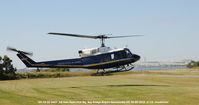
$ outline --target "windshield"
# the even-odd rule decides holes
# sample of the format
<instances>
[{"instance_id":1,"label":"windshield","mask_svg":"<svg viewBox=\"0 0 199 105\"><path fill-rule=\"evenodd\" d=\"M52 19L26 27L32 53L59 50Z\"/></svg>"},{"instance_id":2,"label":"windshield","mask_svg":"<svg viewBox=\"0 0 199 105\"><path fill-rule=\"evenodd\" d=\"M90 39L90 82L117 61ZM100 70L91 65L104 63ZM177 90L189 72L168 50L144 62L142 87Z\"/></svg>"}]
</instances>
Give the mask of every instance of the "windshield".
<instances>
[{"instance_id":1,"label":"windshield","mask_svg":"<svg viewBox=\"0 0 199 105\"><path fill-rule=\"evenodd\" d=\"M132 57L132 54L129 49L125 49L125 50L127 57Z\"/></svg>"}]
</instances>

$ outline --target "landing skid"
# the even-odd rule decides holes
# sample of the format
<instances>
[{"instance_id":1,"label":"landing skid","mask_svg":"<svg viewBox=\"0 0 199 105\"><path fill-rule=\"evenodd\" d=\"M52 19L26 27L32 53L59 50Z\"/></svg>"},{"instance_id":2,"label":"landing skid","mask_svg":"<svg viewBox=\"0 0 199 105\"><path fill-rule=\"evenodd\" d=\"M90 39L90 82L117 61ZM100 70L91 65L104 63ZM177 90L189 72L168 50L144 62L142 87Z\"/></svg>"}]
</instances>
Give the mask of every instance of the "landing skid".
<instances>
[{"instance_id":1,"label":"landing skid","mask_svg":"<svg viewBox=\"0 0 199 105\"><path fill-rule=\"evenodd\" d=\"M105 71L105 69L101 69L104 71L102 72L98 72L101 70L99 69L97 69L97 73L94 74L96 75L100 75L104 76L104 74L106 74L116 72L123 72L132 70L134 67L134 65L132 64L127 64L129 65L125 65L118 67L113 68L113 70Z\"/></svg>"},{"instance_id":2,"label":"landing skid","mask_svg":"<svg viewBox=\"0 0 199 105\"><path fill-rule=\"evenodd\" d=\"M125 65L118 67L112 69L115 69L117 71L128 71L133 69L134 67L134 65L132 64L127 64L129 65Z\"/></svg>"}]
</instances>

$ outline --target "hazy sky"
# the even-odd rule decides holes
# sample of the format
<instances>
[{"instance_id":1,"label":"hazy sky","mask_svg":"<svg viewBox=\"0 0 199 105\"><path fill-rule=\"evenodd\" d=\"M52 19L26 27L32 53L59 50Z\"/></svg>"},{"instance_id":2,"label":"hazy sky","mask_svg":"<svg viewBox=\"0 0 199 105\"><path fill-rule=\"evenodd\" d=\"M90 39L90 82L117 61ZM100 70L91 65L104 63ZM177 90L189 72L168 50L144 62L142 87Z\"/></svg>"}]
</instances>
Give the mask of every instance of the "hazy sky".
<instances>
[{"instance_id":1,"label":"hazy sky","mask_svg":"<svg viewBox=\"0 0 199 105\"><path fill-rule=\"evenodd\" d=\"M100 47L100 40L86 39L58 36L47 35L48 32L59 32L94 35L104 34L123 35L130 35L137 34L146 35L143 37L139 37L118 39L106 40L106 45L112 47L123 47L127 45L132 52L137 54L148 61L180 61L184 59L190 59L199 60L199 49L197 45L199 45L199 0L0 0L0 56L7 55L14 61L14 65L18 68L24 68L25 66L17 57L15 53L5 51L7 46L11 46L22 50L34 52L32 59L36 61L50 60L71 58L78 57L78 50L84 48Z\"/></svg>"}]
</instances>

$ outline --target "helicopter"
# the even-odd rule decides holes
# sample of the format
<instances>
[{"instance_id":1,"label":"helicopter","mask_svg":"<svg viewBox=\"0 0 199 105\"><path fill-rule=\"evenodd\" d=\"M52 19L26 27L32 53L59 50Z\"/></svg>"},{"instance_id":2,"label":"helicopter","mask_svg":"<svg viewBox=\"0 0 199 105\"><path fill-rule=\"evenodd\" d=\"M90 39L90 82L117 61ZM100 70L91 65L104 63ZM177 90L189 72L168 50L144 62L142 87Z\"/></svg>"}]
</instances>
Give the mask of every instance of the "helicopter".
<instances>
[{"instance_id":1,"label":"helicopter","mask_svg":"<svg viewBox=\"0 0 199 105\"><path fill-rule=\"evenodd\" d=\"M142 35L138 35L118 36L108 36L104 34L105 35L95 35L97 36L86 35L74 34L62 33L50 32L49 35L58 35L75 37L84 38L96 39L100 39L101 43L101 46L97 48L95 48L83 49L78 51L79 57L79 58L70 59L56 60L48 61L36 62L27 56L31 56L34 54L33 53L22 51L11 47L7 47L7 50L17 52L17 55L22 62L29 68L79 68L92 69L96 69L98 74L99 69L100 70L103 70L108 69L112 68L117 70L118 71L126 71L130 70L134 68L133 63L134 63L140 59L140 56L136 54L133 54L127 47L123 48L111 49L110 47L106 47L105 44L105 39L118 38L133 37L140 36L144 36Z\"/></svg>"}]
</instances>

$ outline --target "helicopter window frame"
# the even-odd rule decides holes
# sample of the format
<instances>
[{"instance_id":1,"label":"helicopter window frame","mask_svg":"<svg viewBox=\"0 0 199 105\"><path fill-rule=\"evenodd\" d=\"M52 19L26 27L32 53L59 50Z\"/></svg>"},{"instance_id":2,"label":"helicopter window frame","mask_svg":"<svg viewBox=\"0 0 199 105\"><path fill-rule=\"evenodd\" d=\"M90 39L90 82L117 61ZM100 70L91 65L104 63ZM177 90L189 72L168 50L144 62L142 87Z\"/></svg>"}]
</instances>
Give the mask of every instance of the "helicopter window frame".
<instances>
[{"instance_id":1,"label":"helicopter window frame","mask_svg":"<svg viewBox=\"0 0 199 105\"><path fill-rule=\"evenodd\" d=\"M113 52L111 55L111 60L114 60L115 58L115 54Z\"/></svg>"},{"instance_id":2,"label":"helicopter window frame","mask_svg":"<svg viewBox=\"0 0 199 105\"><path fill-rule=\"evenodd\" d=\"M91 54L94 54L98 52L97 49L93 49L95 50L91 50Z\"/></svg>"}]
</instances>

